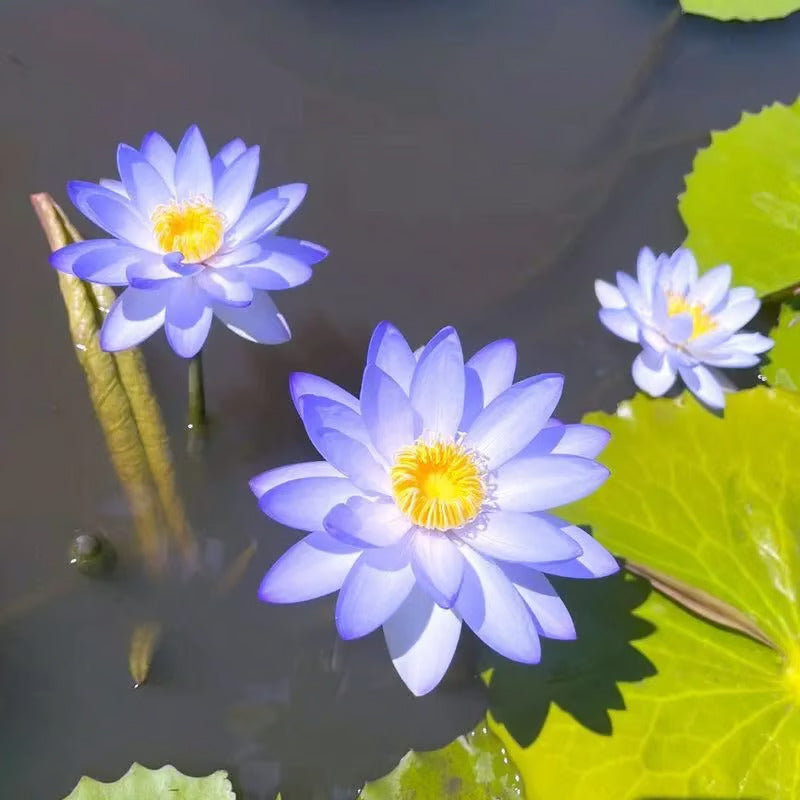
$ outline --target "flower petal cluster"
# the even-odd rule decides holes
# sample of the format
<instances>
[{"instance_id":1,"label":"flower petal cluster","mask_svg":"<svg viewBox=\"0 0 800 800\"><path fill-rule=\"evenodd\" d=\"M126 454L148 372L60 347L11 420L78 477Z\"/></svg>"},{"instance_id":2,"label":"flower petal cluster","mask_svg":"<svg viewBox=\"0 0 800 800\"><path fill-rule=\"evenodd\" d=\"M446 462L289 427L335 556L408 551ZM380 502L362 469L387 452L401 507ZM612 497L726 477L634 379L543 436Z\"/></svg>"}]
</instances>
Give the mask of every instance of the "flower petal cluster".
<instances>
[{"instance_id":1,"label":"flower petal cluster","mask_svg":"<svg viewBox=\"0 0 800 800\"><path fill-rule=\"evenodd\" d=\"M608 470L594 459L607 442L608 432L590 425L565 425L552 418L564 385L562 375L542 374L515 383L516 349L512 340L493 341L465 362L456 330L447 326L415 353L397 328L384 321L372 335L359 398L321 377L297 372L291 379L291 394L311 441L324 459L271 469L250 481L263 513L283 524L307 533L272 566L259 588L262 600L278 603L301 602L339 591L335 615L338 631L344 639L361 637L381 627L395 668L414 694L423 695L438 685L452 659L464 622L493 650L518 662L535 663L540 659L540 635L564 640L576 637L570 614L546 575L593 579L617 571L616 560L588 534L547 511L590 494L607 478Z\"/></svg>"},{"instance_id":2,"label":"flower petal cluster","mask_svg":"<svg viewBox=\"0 0 800 800\"><path fill-rule=\"evenodd\" d=\"M259 165L259 147L249 147L240 139L232 140L211 158L199 128L191 126L175 151L158 132L146 134L139 149L121 143L116 154L120 180L74 181L68 184L68 193L76 208L112 237L71 244L55 252L50 261L56 269L94 283L126 287L108 313L99 336L102 349L113 351L134 347L164 325L169 344L179 356L193 357L205 343L214 315L236 334L258 343L277 344L290 339L290 330L268 293L301 285L311 277L313 266L328 254L318 245L277 235L278 227L297 209L307 192L304 184L281 185L252 197Z\"/></svg>"},{"instance_id":3,"label":"flower petal cluster","mask_svg":"<svg viewBox=\"0 0 800 800\"><path fill-rule=\"evenodd\" d=\"M739 333L758 311L760 303L751 287L730 288L731 270L728 265L717 266L698 277L698 268L693 254L685 248L657 256L648 248L643 248L638 257L636 279L622 271L617 273L615 286L599 279L594 286L602 308L599 313L602 324L621 338L641 344L642 350L633 363L632 374L636 386L652 396L660 396L670 389L679 375L690 391L711 408L724 408L724 393L733 389L719 368L740 368L758 365L760 354L772 347L772 340L758 333Z\"/></svg>"}]
</instances>

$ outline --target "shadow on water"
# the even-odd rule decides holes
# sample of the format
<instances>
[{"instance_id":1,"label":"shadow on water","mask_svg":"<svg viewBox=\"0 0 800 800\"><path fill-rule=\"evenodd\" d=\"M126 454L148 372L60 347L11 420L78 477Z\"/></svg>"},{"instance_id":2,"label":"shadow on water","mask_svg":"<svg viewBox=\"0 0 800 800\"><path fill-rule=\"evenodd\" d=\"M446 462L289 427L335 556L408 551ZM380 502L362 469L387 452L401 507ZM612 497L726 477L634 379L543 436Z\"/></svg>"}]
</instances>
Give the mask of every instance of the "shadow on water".
<instances>
[{"instance_id":1,"label":"shadow on water","mask_svg":"<svg viewBox=\"0 0 800 800\"><path fill-rule=\"evenodd\" d=\"M656 627L634 614L635 610L645 601L651 590L646 581L621 572L604 579L587 582L552 578L557 590L572 613L578 636L576 641L543 640L541 664L529 666L518 664L493 656L488 662L494 670L490 692L490 710L521 746L529 746L541 732L551 704L558 706L583 726L599 734L612 734L611 710L624 710L625 706L618 684L641 681L656 674L656 667L635 647L634 642L653 633Z\"/></svg>"}]
</instances>

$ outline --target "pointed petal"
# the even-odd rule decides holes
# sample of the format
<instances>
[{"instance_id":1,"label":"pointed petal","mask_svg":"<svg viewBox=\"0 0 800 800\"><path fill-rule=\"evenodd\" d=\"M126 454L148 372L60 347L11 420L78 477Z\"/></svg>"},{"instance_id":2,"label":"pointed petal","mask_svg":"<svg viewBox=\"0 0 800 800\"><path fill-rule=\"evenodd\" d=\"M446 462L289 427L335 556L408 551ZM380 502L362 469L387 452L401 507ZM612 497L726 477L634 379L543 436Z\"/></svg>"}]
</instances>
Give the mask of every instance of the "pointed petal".
<instances>
[{"instance_id":1,"label":"pointed petal","mask_svg":"<svg viewBox=\"0 0 800 800\"><path fill-rule=\"evenodd\" d=\"M324 248L311 242L272 236L265 241L258 260L251 260L241 263L239 267L250 283L255 289L280 290L290 288L304 283L309 280L313 273L311 266L324 259L329 252ZM232 259L234 252L227 255Z\"/></svg>"},{"instance_id":2,"label":"pointed petal","mask_svg":"<svg viewBox=\"0 0 800 800\"><path fill-rule=\"evenodd\" d=\"M551 415L560 398L563 385L563 375L544 374L518 382L494 399L478 416L467 435L465 443L474 448L486 458L488 468L493 469L500 466L524 448L542 428Z\"/></svg>"},{"instance_id":3,"label":"pointed petal","mask_svg":"<svg viewBox=\"0 0 800 800\"><path fill-rule=\"evenodd\" d=\"M184 358L192 358L198 353L204 344L208 335L213 315L212 309L207 296L192 278L185 278L169 285L169 297L166 310L165 331L170 345L176 354Z\"/></svg>"},{"instance_id":4,"label":"pointed petal","mask_svg":"<svg viewBox=\"0 0 800 800\"><path fill-rule=\"evenodd\" d=\"M655 397L663 395L675 382L676 372L669 360L663 352L659 354L649 351L650 357L644 351L635 358L632 367L632 376L635 383L641 390ZM653 363L657 365L654 367L649 365Z\"/></svg>"},{"instance_id":5,"label":"pointed petal","mask_svg":"<svg viewBox=\"0 0 800 800\"><path fill-rule=\"evenodd\" d=\"M731 275L731 267L725 264L716 267L704 273L692 287L688 296L689 302L700 302L708 309L712 309L723 300L730 287Z\"/></svg>"},{"instance_id":6,"label":"pointed petal","mask_svg":"<svg viewBox=\"0 0 800 800\"><path fill-rule=\"evenodd\" d=\"M337 628L341 637L346 640L358 638L367 635L385 623L394 614L409 595L415 583L414 575L403 547L391 547L367 550L360 556L343 583L337 602L335 616Z\"/></svg>"},{"instance_id":7,"label":"pointed petal","mask_svg":"<svg viewBox=\"0 0 800 800\"><path fill-rule=\"evenodd\" d=\"M383 628L388 649L397 672L414 695L421 696L433 690L441 680L451 662L457 646L461 628L461 621L452 611L440 608L416 586L395 614L386 621Z\"/></svg>"},{"instance_id":8,"label":"pointed petal","mask_svg":"<svg viewBox=\"0 0 800 800\"><path fill-rule=\"evenodd\" d=\"M259 501L259 506L263 513L286 526L307 531L322 530L325 518L332 508L353 496L362 494L347 478L321 477L310 477L292 480L274 487L263 494Z\"/></svg>"},{"instance_id":9,"label":"pointed petal","mask_svg":"<svg viewBox=\"0 0 800 800\"><path fill-rule=\"evenodd\" d=\"M256 476L249 481L250 489L259 500L269 490L284 483L302 478L319 477L344 477L331 465L325 461L317 461L313 462L306 462L288 465L268 470Z\"/></svg>"},{"instance_id":10,"label":"pointed petal","mask_svg":"<svg viewBox=\"0 0 800 800\"><path fill-rule=\"evenodd\" d=\"M751 299L742 301L728 307L715 316L715 320L720 327L728 331L737 331L751 320L760 309L760 301L757 299Z\"/></svg>"},{"instance_id":11,"label":"pointed petal","mask_svg":"<svg viewBox=\"0 0 800 800\"><path fill-rule=\"evenodd\" d=\"M438 532L432 533L418 529L413 538L411 544L411 555L414 572L423 588L437 604L444 608L452 608L462 582L464 571L464 559L458 546L448 537Z\"/></svg>"},{"instance_id":12,"label":"pointed petal","mask_svg":"<svg viewBox=\"0 0 800 800\"><path fill-rule=\"evenodd\" d=\"M598 279L594 285L597 298L603 308L614 309L621 309L626 308L627 304L624 298L618 288L612 284Z\"/></svg>"},{"instance_id":13,"label":"pointed petal","mask_svg":"<svg viewBox=\"0 0 800 800\"><path fill-rule=\"evenodd\" d=\"M460 533L460 539L470 547L488 557L513 562L529 564L573 559L580 554L580 549L573 540L541 515L501 510L486 513L485 519Z\"/></svg>"},{"instance_id":14,"label":"pointed petal","mask_svg":"<svg viewBox=\"0 0 800 800\"><path fill-rule=\"evenodd\" d=\"M636 313L640 314L645 312L647 305L643 292L636 280L626 273L618 271L616 275L618 287L628 307Z\"/></svg>"},{"instance_id":15,"label":"pointed petal","mask_svg":"<svg viewBox=\"0 0 800 800\"><path fill-rule=\"evenodd\" d=\"M576 501L594 492L609 477L609 471L606 467L591 459L568 455L543 455L537 457L515 458L500 467L495 476L496 489L494 497L500 509L511 511L530 512L542 511Z\"/></svg>"},{"instance_id":16,"label":"pointed petal","mask_svg":"<svg viewBox=\"0 0 800 800\"><path fill-rule=\"evenodd\" d=\"M335 506L326 516L324 522L325 530L347 543L364 547L377 547L381 548L393 545L400 541L411 528L409 521L397 508L393 502L368 499L363 497L351 497L346 502Z\"/></svg>"},{"instance_id":17,"label":"pointed petal","mask_svg":"<svg viewBox=\"0 0 800 800\"><path fill-rule=\"evenodd\" d=\"M245 307L235 307L215 302L213 309L216 316L232 331L238 335L250 341L265 344L280 344L287 341L291 338L291 334L284 318L278 311L274 303L266 292L255 291L252 303Z\"/></svg>"},{"instance_id":18,"label":"pointed petal","mask_svg":"<svg viewBox=\"0 0 800 800\"><path fill-rule=\"evenodd\" d=\"M362 417L375 447L382 456L391 462L399 449L414 442L421 432L421 420L412 407L409 399L398 384L375 365L368 365L365 370L362 385L361 408Z\"/></svg>"},{"instance_id":19,"label":"pointed petal","mask_svg":"<svg viewBox=\"0 0 800 800\"><path fill-rule=\"evenodd\" d=\"M102 326L99 339L101 348L106 351L117 351L126 349L137 345L152 334L164 323L168 291L159 289L147 290L128 288L114 301Z\"/></svg>"},{"instance_id":20,"label":"pointed petal","mask_svg":"<svg viewBox=\"0 0 800 800\"><path fill-rule=\"evenodd\" d=\"M464 404L464 365L461 345L455 330L451 328L447 335L441 339L435 347L423 353L417 365L411 382L410 397L411 403L422 419L423 429L448 437L455 436L462 416Z\"/></svg>"},{"instance_id":21,"label":"pointed petal","mask_svg":"<svg viewBox=\"0 0 800 800\"><path fill-rule=\"evenodd\" d=\"M235 267L213 269L215 268L206 268L195 277L196 284L208 295L209 300L225 305L239 308L249 306L254 298L254 293L243 272Z\"/></svg>"},{"instance_id":22,"label":"pointed petal","mask_svg":"<svg viewBox=\"0 0 800 800\"><path fill-rule=\"evenodd\" d=\"M192 125L186 132L177 150L175 169L175 183L177 199L182 202L194 200L201 197L210 201L213 196L213 184L210 160L206 144L199 129L196 125Z\"/></svg>"},{"instance_id":23,"label":"pointed petal","mask_svg":"<svg viewBox=\"0 0 800 800\"><path fill-rule=\"evenodd\" d=\"M212 163L212 178L215 183L220 179L222 175L228 167L248 149L243 139L237 137L224 145L213 158Z\"/></svg>"},{"instance_id":24,"label":"pointed petal","mask_svg":"<svg viewBox=\"0 0 800 800\"><path fill-rule=\"evenodd\" d=\"M564 425L560 424L548 425L518 454L517 458L523 458L551 454L558 454L578 456L585 458L594 458L606 447L610 437L609 431L592 425L578 424Z\"/></svg>"},{"instance_id":25,"label":"pointed petal","mask_svg":"<svg viewBox=\"0 0 800 800\"><path fill-rule=\"evenodd\" d=\"M127 194L131 201L138 209L145 220L149 219L154 210L160 205L169 204L172 200L172 192L156 168L138 151L128 145L120 144L117 151L117 162L118 170Z\"/></svg>"},{"instance_id":26,"label":"pointed petal","mask_svg":"<svg viewBox=\"0 0 800 800\"><path fill-rule=\"evenodd\" d=\"M619 572L619 565L614 557L590 535L577 526L568 525L554 517L550 520L561 527L562 532L571 537L582 550L581 554L573 560L537 564L537 569L558 576L581 579L601 578Z\"/></svg>"},{"instance_id":27,"label":"pointed petal","mask_svg":"<svg viewBox=\"0 0 800 800\"><path fill-rule=\"evenodd\" d=\"M375 365L393 379L407 394L410 390L411 382L416 366L416 361L406 340L398 329L389 322L384 321L379 324L373 333L369 344L366 363Z\"/></svg>"},{"instance_id":28,"label":"pointed petal","mask_svg":"<svg viewBox=\"0 0 800 800\"><path fill-rule=\"evenodd\" d=\"M127 269L131 264L157 257L150 253L116 239L98 239L70 244L52 253L50 260L52 266L62 272L73 275L84 280L107 285L127 286Z\"/></svg>"},{"instance_id":29,"label":"pointed petal","mask_svg":"<svg viewBox=\"0 0 800 800\"><path fill-rule=\"evenodd\" d=\"M574 640L576 636L575 627L568 609L544 575L539 571L517 565L503 564L501 568L532 613L539 634L545 637L562 640Z\"/></svg>"},{"instance_id":30,"label":"pointed petal","mask_svg":"<svg viewBox=\"0 0 800 800\"><path fill-rule=\"evenodd\" d=\"M476 372L480 380L483 392L483 406L487 405L512 385L517 361L517 352L515 342L509 338L492 342L480 350L467 361L466 366Z\"/></svg>"},{"instance_id":31,"label":"pointed petal","mask_svg":"<svg viewBox=\"0 0 800 800\"><path fill-rule=\"evenodd\" d=\"M214 207L224 216L226 228L233 226L240 218L251 197L257 176L260 158L260 150L259 146L253 146L240 155L221 176L214 187L214 195L213 199Z\"/></svg>"},{"instance_id":32,"label":"pointed petal","mask_svg":"<svg viewBox=\"0 0 800 800\"><path fill-rule=\"evenodd\" d=\"M140 149L141 153L152 165L158 171L171 193L175 190L174 178L176 154L172 147L161 134L153 131L143 137Z\"/></svg>"},{"instance_id":33,"label":"pointed petal","mask_svg":"<svg viewBox=\"0 0 800 800\"><path fill-rule=\"evenodd\" d=\"M625 340L633 342L638 341L639 329L639 325L630 312L626 309L601 309L598 313L600 321L606 328L619 337Z\"/></svg>"},{"instance_id":34,"label":"pointed petal","mask_svg":"<svg viewBox=\"0 0 800 800\"><path fill-rule=\"evenodd\" d=\"M690 287L694 285L698 278L698 272L696 260L692 252L685 248L678 248L669 259L669 264L671 268L670 284L668 288L679 294L685 294Z\"/></svg>"},{"instance_id":35,"label":"pointed petal","mask_svg":"<svg viewBox=\"0 0 800 800\"><path fill-rule=\"evenodd\" d=\"M699 364L693 367L678 367L681 377L689 390L701 401L712 408L722 409L725 405L724 392L719 382L710 370Z\"/></svg>"},{"instance_id":36,"label":"pointed petal","mask_svg":"<svg viewBox=\"0 0 800 800\"><path fill-rule=\"evenodd\" d=\"M251 199L233 227L229 229L225 237L225 245L231 248L259 239L267 233L270 225L278 217L288 204L288 200L279 197L275 190L269 190Z\"/></svg>"},{"instance_id":37,"label":"pointed petal","mask_svg":"<svg viewBox=\"0 0 800 800\"><path fill-rule=\"evenodd\" d=\"M645 299L648 304L652 302L654 286L658 273L659 264L652 250L647 247L643 247L638 254L637 263L637 280L640 286Z\"/></svg>"},{"instance_id":38,"label":"pointed petal","mask_svg":"<svg viewBox=\"0 0 800 800\"><path fill-rule=\"evenodd\" d=\"M323 532L313 532L290 548L278 559L265 576L259 588L259 597L264 601L274 603L293 603L318 598L338 590L361 553L360 548L349 547Z\"/></svg>"},{"instance_id":39,"label":"pointed petal","mask_svg":"<svg viewBox=\"0 0 800 800\"><path fill-rule=\"evenodd\" d=\"M304 395L314 395L327 398L344 405L355 411L360 412L359 400L350 393L328 380L309 373L295 372L290 375L290 393L298 413L301 413L299 402Z\"/></svg>"},{"instance_id":40,"label":"pointed petal","mask_svg":"<svg viewBox=\"0 0 800 800\"><path fill-rule=\"evenodd\" d=\"M456 610L471 629L491 648L505 657L524 663L538 663L541 655L539 639L533 619L524 601L500 568L467 548L463 553L467 560L462 587L456 602Z\"/></svg>"}]
</instances>

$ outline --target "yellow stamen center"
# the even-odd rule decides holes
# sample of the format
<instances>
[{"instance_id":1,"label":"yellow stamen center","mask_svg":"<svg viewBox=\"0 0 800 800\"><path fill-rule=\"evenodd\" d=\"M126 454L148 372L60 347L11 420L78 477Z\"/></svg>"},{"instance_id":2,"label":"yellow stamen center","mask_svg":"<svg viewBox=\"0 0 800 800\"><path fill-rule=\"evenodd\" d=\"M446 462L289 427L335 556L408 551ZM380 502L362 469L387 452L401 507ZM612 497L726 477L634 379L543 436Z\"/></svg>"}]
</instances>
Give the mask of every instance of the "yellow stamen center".
<instances>
[{"instance_id":1,"label":"yellow stamen center","mask_svg":"<svg viewBox=\"0 0 800 800\"><path fill-rule=\"evenodd\" d=\"M397 505L415 524L425 528L443 531L460 527L474 519L480 511L485 498L486 492L481 470L473 454L455 442L441 442L427 443L419 441L414 444L403 448L396 454L391 471L392 492Z\"/></svg>"},{"instance_id":2,"label":"yellow stamen center","mask_svg":"<svg viewBox=\"0 0 800 800\"><path fill-rule=\"evenodd\" d=\"M180 252L187 263L201 262L213 255L219 248L222 242L224 230L223 219L219 212L207 201L201 199L184 203L175 202L157 207L151 217L154 235L159 246L166 252Z\"/></svg>"},{"instance_id":3,"label":"yellow stamen center","mask_svg":"<svg viewBox=\"0 0 800 800\"><path fill-rule=\"evenodd\" d=\"M704 304L697 302L690 303L684 295L674 292L667 292L667 312L669 316L687 313L691 315L693 325L690 340L715 330L718 326L715 320L709 313Z\"/></svg>"}]
</instances>

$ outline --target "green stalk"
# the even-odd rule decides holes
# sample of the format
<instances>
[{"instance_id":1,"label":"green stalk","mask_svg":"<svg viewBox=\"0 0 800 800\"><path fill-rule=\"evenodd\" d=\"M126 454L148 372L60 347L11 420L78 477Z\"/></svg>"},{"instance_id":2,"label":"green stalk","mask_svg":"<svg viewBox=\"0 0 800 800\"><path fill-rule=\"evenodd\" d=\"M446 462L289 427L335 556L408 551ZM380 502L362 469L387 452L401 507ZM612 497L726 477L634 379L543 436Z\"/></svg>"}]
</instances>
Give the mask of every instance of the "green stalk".
<instances>
[{"instance_id":1,"label":"green stalk","mask_svg":"<svg viewBox=\"0 0 800 800\"><path fill-rule=\"evenodd\" d=\"M188 428L200 434L206 426L206 413L202 357L202 350L189 361L188 378Z\"/></svg>"}]
</instances>

